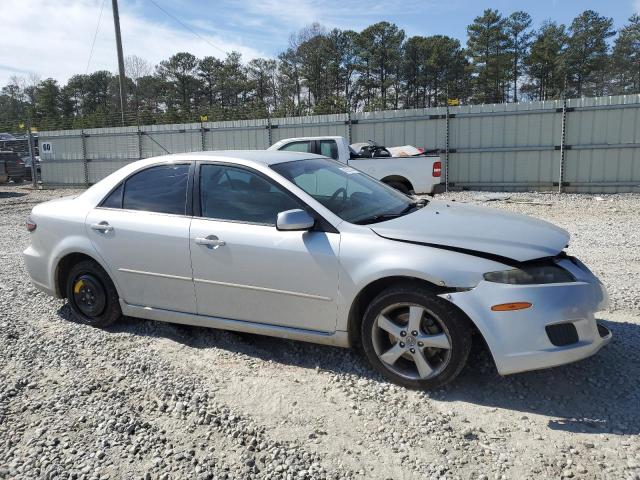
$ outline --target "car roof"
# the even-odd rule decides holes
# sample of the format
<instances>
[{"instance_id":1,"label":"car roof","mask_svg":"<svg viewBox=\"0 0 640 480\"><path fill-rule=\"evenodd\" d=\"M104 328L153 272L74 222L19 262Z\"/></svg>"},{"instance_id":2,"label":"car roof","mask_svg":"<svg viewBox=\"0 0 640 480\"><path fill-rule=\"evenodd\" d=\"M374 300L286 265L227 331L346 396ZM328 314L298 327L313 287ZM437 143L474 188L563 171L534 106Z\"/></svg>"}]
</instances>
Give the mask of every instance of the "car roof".
<instances>
[{"instance_id":1,"label":"car roof","mask_svg":"<svg viewBox=\"0 0 640 480\"><path fill-rule=\"evenodd\" d=\"M223 151L209 151L171 154L139 160L128 164L100 181L88 189L78 197L83 199L95 206L108 192L114 186L129 175L145 167L196 160L225 162L249 166L253 163L257 168L286 162L310 159L328 159L323 156L304 152L255 150L225 150Z\"/></svg>"},{"instance_id":2,"label":"car roof","mask_svg":"<svg viewBox=\"0 0 640 480\"><path fill-rule=\"evenodd\" d=\"M319 155L303 152L265 150L222 150L218 151L209 151L173 154L153 158L157 162L164 160L168 161L181 160L195 160L226 161L241 160L245 162L254 162L266 165L271 165L279 163L315 158L326 158Z\"/></svg>"}]
</instances>

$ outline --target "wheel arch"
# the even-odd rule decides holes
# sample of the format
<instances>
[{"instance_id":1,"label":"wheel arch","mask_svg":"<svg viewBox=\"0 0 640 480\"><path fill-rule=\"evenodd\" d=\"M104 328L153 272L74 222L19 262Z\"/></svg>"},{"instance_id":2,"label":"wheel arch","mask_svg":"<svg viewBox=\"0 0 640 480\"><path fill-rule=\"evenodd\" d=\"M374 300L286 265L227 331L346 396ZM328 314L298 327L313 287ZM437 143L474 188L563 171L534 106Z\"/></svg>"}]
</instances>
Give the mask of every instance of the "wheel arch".
<instances>
[{"instance_id":1,"label":"wheel arch","mask_svg":"<svg viewBox=\"0 0 640 480\"><path fill-rule=\"evenodd\" d=\"M56 296L59 298L66 298L66 293L64 285L70 270L74 265L83 260L89 260L98 264L106 273L114 284L115 289L119 292L118 287L109 271L95 255L91 255L81 251L73 251L66 254L60 258L56 264L54 271L54 284Z\"/></svg>"},{"instance_id":2,"label":"wheel arch","mask_svg":"<svg viewBox=\"0 0 640 480\"><path fill-rule=\"evenodd\" d=\"M389 287L404 284L418 286L431 290L434 294L439 295L445 294L457 290L449 287L440 286L421 278L401 275L395 275L379 278L369 283L360 290L353 300L349 309L347 326L349 342L350 345L360 348L360 333L364 312L371 301L380 293ZM452 307L458 310L467 321L473 335L478 334L484 340L480 331L473 321L468 315L453 303L451 303Z\"/></svg>"},{"instance_id":3,"label":"wheel arch","mask_svg":"<svg viewBox=\"0 0 640 480\"><path fill-rule=\"evenodd\" d=\"M400 175L390 175L381 179L380 181L384 183L396 182L405 185L409 191L410 191L414 190L414 186L412 184L407 178Z\"/></svg>"}]
</instances>

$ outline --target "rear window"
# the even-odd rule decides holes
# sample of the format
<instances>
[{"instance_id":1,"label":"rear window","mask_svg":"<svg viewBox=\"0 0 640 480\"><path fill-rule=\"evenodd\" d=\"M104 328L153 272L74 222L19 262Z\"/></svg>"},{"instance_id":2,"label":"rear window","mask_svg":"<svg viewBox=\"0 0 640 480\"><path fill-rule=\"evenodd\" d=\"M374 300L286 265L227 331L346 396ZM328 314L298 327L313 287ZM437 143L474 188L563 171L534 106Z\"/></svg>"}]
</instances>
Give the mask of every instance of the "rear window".
<instances>
[{"instance_id":1,"label":"rear window","mask_svg":"<svg viewBox=\"0 0 640 480\"><path fill-rule=\"evenodd\" d=\"M121 207L125 209L174 214L186 214L187 186L189 167L187 163L177 165L167 165L152 167L135 174L125 181Z\"/></svg>"}]
</instances>

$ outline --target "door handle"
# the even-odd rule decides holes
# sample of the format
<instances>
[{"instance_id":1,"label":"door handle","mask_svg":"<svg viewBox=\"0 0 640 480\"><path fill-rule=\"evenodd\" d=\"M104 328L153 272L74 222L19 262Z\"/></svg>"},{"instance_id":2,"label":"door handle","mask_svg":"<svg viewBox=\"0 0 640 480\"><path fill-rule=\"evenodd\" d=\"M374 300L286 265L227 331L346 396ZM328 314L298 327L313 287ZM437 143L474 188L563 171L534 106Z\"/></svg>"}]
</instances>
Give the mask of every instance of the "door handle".
<instances>
[{"instance_id":1,"label":"door handle","mask_svg":"<svg viewBox=\"0 0 640 480\"><path fill-rule=\"evenodd\" d=\"M108 224L108 222L104 221L103 222L91 224L91 229L105 233L107 233L113 231L113 227Z\"/></svg>"},{"instance_id":2,"label":"door handle","mask_svg":"<svg viewBox=\"0 0 640 480\"><path fill-rule=\"evenodd\" d=\"M195 238L195 243L199 245L203 245L209 248L217 249L222 246L226 245L226 242L218 239L219 238L213 235L203 238L201 237Z\"/></svg>"}]
</instances>

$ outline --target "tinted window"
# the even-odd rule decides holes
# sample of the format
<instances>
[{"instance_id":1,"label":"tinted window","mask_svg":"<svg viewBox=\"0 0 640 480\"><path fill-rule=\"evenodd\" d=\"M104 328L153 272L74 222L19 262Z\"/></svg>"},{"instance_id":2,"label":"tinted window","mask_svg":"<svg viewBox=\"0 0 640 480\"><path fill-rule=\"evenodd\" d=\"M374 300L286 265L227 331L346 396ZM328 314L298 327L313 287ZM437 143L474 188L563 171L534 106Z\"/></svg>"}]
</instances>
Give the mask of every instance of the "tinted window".
<instances>
[{"instance_id":1,"label":"tinted window","mask_svg":"<svg viewBox=\"0 0 640 480\"><path fill-rule=\"evenodd\" d=\"M141 210L153 212L176 214L185 214L186 210L187 185L189 165L166 165L147 169L130 177L125 183L123 202L123 209Z\"/></svg>"},{"instance_id":2,"label":"tinted window","mask_svg":"<svg viewBox=\"0 0 640 480\"><path fill-rule=\"evenodd\" d=\"M311 151L310 141L303 141L297 142L290 143L280 148L279 150L301 152L308 153L312 152Z\"/></svg>"},{"instance_id":3,"label":"tinted window","mask_svg":"<svg viewBox=\"0 0 640 480\"><path fill-rule=\"evenodd\" d=\"M300 204L283 189L257 174L245 169L227 166L210 164L200 166L200 192L202 216L210 218L242 222L275 225L278 213L283 211L300 208Z\"/></svg>"},{"instance_id":4,"label":"tinted window","mask_svg":"<svg viewBox=\"0 0 640 480\"><path fill-rule=\"evenodd\" d=\"M333 140L321 140L320 143L320 154L336 160L338 159L338 150L336 142Z\"/></svg>"},{"instance_id":5,"label":"tinted window","mask_svg":"<svg viewBox=\"0 0 640 480\"><path fill-rule=\"evenodd\" d=\"M122 198L123 184L120 184L103 202L101 206L107 208L122 208Z\"/></svg>"}]
</instances>

